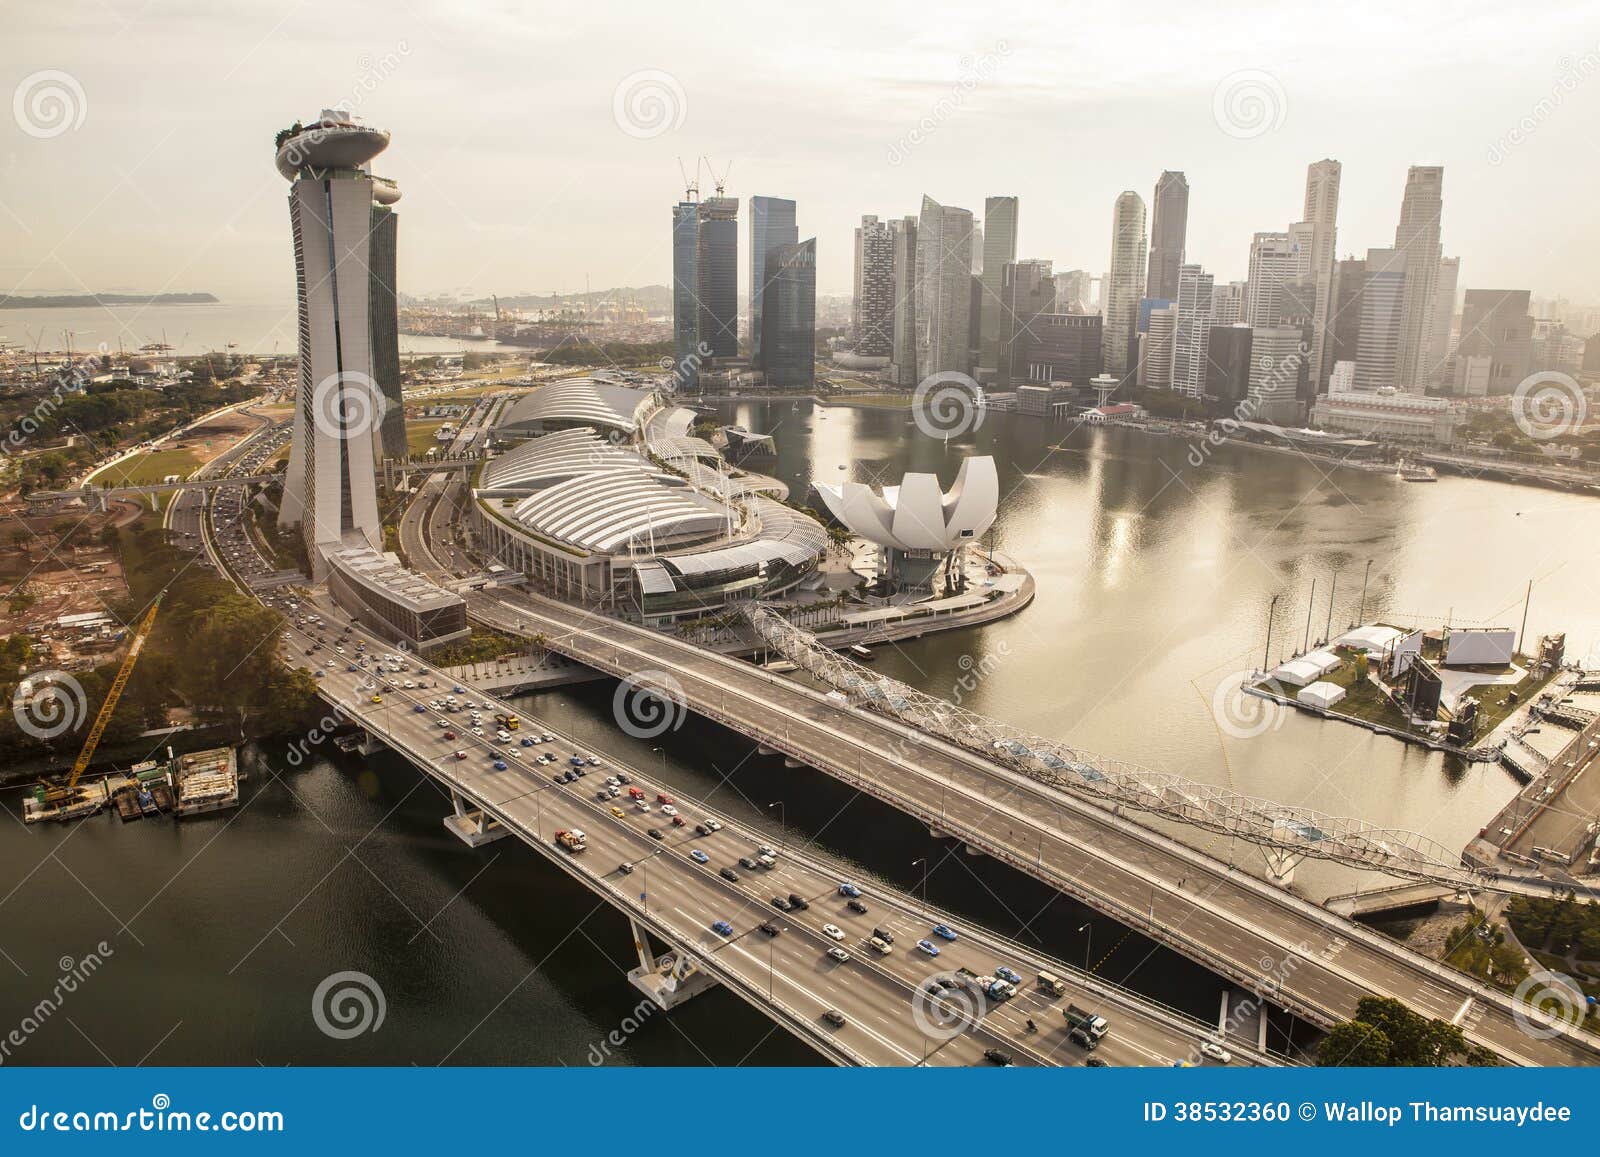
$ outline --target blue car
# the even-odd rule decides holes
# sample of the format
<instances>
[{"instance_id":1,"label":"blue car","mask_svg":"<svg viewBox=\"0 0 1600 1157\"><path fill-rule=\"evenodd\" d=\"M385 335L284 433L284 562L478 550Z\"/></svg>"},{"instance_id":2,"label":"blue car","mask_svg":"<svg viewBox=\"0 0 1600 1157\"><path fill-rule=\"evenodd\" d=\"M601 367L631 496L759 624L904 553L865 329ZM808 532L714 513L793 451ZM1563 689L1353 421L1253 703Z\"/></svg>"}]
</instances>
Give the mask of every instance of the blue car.
<instances>
[{"instance_id":1,"label":"blue car","mask_svg":"<svg viewBox=\"0 0 1600 1157\"><path fill-rule=\"evenodd\" d=\"M852 898L857 898L861 895L861 891L859 887L849 881L840 883L837 890L840 895Z\"/></svg>"},{"instance_id":2,"label":"blue car","mask_svg":"<svg viewBox=\"0 0 1600 1157\"><path fill-rule=\"evenodd\" d=\"M465 688L458 685L453 687L451 691L455 694L465 694Z\"/></svg>"},{"instance_id":3,"label":"blue car","mask_svg":"<svg viewBox=\"0 0 1600 1157\"><path fill-rule=\"evenodd\" d=\"M413 712L419 714L425 713L426 709L422 704L416 704L413 708Z\"/></svg>"},{"instance_id":4,"label":"blue car","mask_svg":"<svg viewBox=\"0 0 1600 1157\"><path fill-rule=\"evenodd\" d=\"M926 939L922 939L917 942L917 948L930 957L937 957L940 953L940 949L930 941Z\"/></svg>"},{"instance_id":5,"label":"blue car","mask_svg":"<svg viewBox=\"0 0 1600 1157\"><path fill-rule=\"evenodd\" d=\"M1000 966L995 969L995 975L1013 984L1020 984L1022 979L1019 973L1007 966Z\"/></svg>"},{"instance_id":6,"label":"blue car","mask_svg":"<svg viewBox=\"0 0 1600 1157\"><path fill-rule=\"evenodd\" d=\"M496 760L493 766L495 770L500 771L507 770L508 766L506 762L502 760Z\"/></svg>"},{"instance_id":7,"label":"blue car","mask_svg":"<svg viewBox=\"0 0 1600 1157\"><path fill-rule=\"evenodd\" d=\"M352 663L347 665L346 671L352 673L358 672L359 669L357 665Z\"/></svg>"},{"instance_id":8,"label":"blue car","mask_svg":"<svg viewBox=\"0 0 1600 1157\"><path fill-rule=\"evenodd\" d=\"M699 864L704 864L708 862L709 856L703 851L699 849L694 849L689 852L689 857Z\"/></svg>"},{"instance_id":9,"label":"blue car","mask_svg":"<svg viewBox=\"0 0 1600 1157\"><path fill-rule=\"evenodd\" d=\"M520 745L524 748L534 746L533 741L529 738L525 737L520 740Z\"/></svg>"},{"instance_id":10,"label":"blue car","mask_svg":"<svg viewBox=\"0 0 1600 1157\"><path fill-rule=\"evenodd\" d=\"M723 936L731 936L733 933L733 929L730 923L725 920L718 920L711 925L712 930Z\"/></svg>"},{"instance_id":11,"label":"blue car","mask_svg":"<svg viewBox=\"0 0 1600 1157\"><path fill-rule=\"evenodd\" d=\"M943 939L949 941L956 941L958 937L956 932L944 924L936 924L932 929L933 933Z\"/></svg>"},{"instance_id":12,"label":"blue car","mask_svg":"<svg viewBox=\"0 0 1600 1157\"><path fill-rule=\"evenodd\" d=\"M575 754L569 757L569 763L574 767L583 767L585 760L580 756Z\"/></svg>"}]
</instances>

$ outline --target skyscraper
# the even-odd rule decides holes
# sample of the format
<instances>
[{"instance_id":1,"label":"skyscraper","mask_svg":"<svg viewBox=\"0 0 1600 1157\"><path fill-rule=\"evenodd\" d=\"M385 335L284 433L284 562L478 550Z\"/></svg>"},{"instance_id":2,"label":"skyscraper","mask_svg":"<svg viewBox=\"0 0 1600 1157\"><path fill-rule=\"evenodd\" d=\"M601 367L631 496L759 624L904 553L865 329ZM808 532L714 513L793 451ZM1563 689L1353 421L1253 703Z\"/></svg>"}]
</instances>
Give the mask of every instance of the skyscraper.
<instances>
[{"instance_id":1,"label":"skyscraper","mask_svg":"<svg viewBox=\"0 0 1600 1157\"><path fill-rule=\"evenodd\" d=\"M1254 414L1264 421L1282 423L1298 420L1301 413L1300 397L1307 368L1307 357L1304 328L1297 326L1252 326L1248 393Z\"/></svg>"},{"instance_id":2,"label":"skyscraper","mask_svg":"<svg viewBox=\"0 0 1600 1157\"><path fill-rule=\"evenodd\" d=\"M389 132L361 124L338 110L324 110L318 124L280 134L276 163L280 174L291 182L288 197L294 246L299 328L299 379L290 456L279 514L280 526L301 528L314 580L325 577L329 553L351 547L381 549L383 535L374 480L389 402L377 378L390 358L398 385L398 353L393 314L395 218L390 208L401 196L394 183L372 176L369 163L389 145Z\"/></svg>"},{"instance_id":3,"label":"skyscraper","mask_svg":"<svg viewBox=\"0 0 1600 1157\"><path fill-rule=\"evenodd\" d=\"M1075 269L1055 276L1057 311L1064 313L1086 313L1094 310L1093 297L1093 277L1087 270Z\"/></svg>"},{"instance_id":4,"label":"skyscraper","mask_svg":"<svg viewBox=\"0 0 1600 1157\"><path fill-rule=\"evenodd\" d=\"M1189 187L1182 171L1164 171L1156 183L1151 208L1150 247L1145 297L1173 301L1177 300L1179 268L1184 264Z\"/></svg>"},{"instance_id":5,"label":"skyscraper","mask_svg":"<svg viewBox=\"0 0 1600 1157\"><path fill-rule=\"evenodd\" d=\"M763 314L769 282L769 263L772 250L798 243L795 201L787 199L755 195L749 201L749 272L750 363L752 370L763 371L768 368L764 356Z\"/></svg>"},{"instance_id":6,"label":"skyscraper","mask_svg":"<svg viewBox=\"0 0 1600 1157\"><path fill-rule=\"evenodd\" d=\"M1395 365L1394 385L1412 392L1423 393L1427 379L1427 361L1441 253L1440 233L1443 169L1437 166L1413 166L1409 169L1394 249L1403 256L1405 272L1405 294L1401 312L1399 342Z\"/></svg>"},{"instance_id":7,"label":"skyscraper","mask_svg":"<svg viewBox=\"0 0 1600 1157\"><path fill-rule=\"evenodd\" d=\"M916 235L916 267L915 300L917 343L916 380L920 381L937 372L969 372L969 358L972 281L972 216L969 210L944 206L924 195Z\"/></svg>"},{"instance_id":8,"label":"skyscraper","mask_svg":"<svg viewBox=\"0 0 1600 1157\"><path fill-rule=\"evenodd\" d=\"M1276 326L1284 321L1286 309L1296 308L1296 304L1283 302L1284 286L1290 282L1304 279L1309 275L1313 228L1309 223L1296 223L1284 232L1259 232L1254 235L1250 251L1244 309L1244 320L1253 326Z\"/></svg>"},{"instance_id":9,"label":"skyscraper","mask_svg":"<svg viewBox=\"0 0 1600 1157\"><path fill-rule=\"evenodd\" d=\"M765 337L766 381L769 386L780 389L811 389L814 383L815 337L815 285L816 251L814 238L803 242L780 246L769 251L766 272L768 287L763 325Z\"/></svg>"},{"instance_id":10,"label":"skyscraper","mask_svg":"<svg viewBox=\"0 0 1600 1157\"><path fill-rule=\"evenodd\" d=\"M867 214L855 232L854 267L855 271L852 322L854 351L858 356L889 358L893 355L895 282L894 241L891 225Z\"/></svg>"},{"instance_id":11,"label":"skyscraper","mask_svg":"<svg viewBox=\"0 0 1600 1157\"><path fill-rule=\"evenodd\" d=\"M891 376L895 383L902 386L913 386L918 382L917 367L918 338L916 297L917 275L918 219L912 215L890 222L893 257L893 318Z\"/></svg>"},{"instance_id":12,"label":"skyscraper","mask_svg":"<svg viewBox=\"0 0 1600 1157\"><path fill-rule=\"evenodd\" d=\"M1244 324L1212 325L1208 338L1205 390L1206 397L1237 406L1248 397L1252 360L1252 329ZM1240 410L1238 416L1244 416L1244 411Z\"/></svg>"},{"instance_id":13,"label":"skyscraper","mask_svg":"<svg viewBox=\"0 0 1600 1157\"><path fill-rule=\"evenodd\" d=\"M1242 322L1247 283L1243 281L1234 281L1213 287L1213 326L1231 326Z\"/></svg>"},{"instance_id":14,"label":"skyscraper","mask_svg":"<svg viewBox=\"0 0 1600 1157\"><path fill-rule=\"evenodd\" d=\"M1136 381L1138 385L1154 388L1170 388L1172 381L1174 342L1178 308L1174 304L1146 299L1154 307L1149 310L1139 345L1139 356Z\"/></svg>"},{"instance_id":15,"label":"skyscraper","mask_svg":"<svg viewBox=\"0 0 1600 1157\"><path fill-rule=\"evenodd\" d=\"M700 314L699 323L700 340L708 346L712 358L733 358L738 354L737 313L737 218L739 203L737 198L718 196L699 201L699 243L697 279Z\"/></svg>"},{"instance_id":16,"label":"skyscraper","mask_svg":"<svg viewBox=\"0 0 1600 1157\"><path fill-rule=\"evenodd\" d=\"M1147 246L1145 203L1135 191L1126 190L1117 197L1114 208L1111 259L1104 296L1104 364L1107 373L1125 380L1135 368L1135 353L1132 347L1138 306L1142 296L1145 281Z\"/></svg>"},{"instance_id":17,"label":"skyscraper","mask_svg":"<svg viewBox=\"0 0 1600 1157\"><path fill-rule=\"evenodd\" d=\"M1015 384L1027 377L1026 353L1032 325L1039 316L1056 312L1054 281L1051 262L1046 260L1027 260L1007 263L1003 268L1002 317L1006 332L998 344L998 381L1002 384Z\"/></svg>"},{"instance_id":18,"label":"skyscraper","mask_svg":"<svg viewBox=\"0 0 1600 1157\"><path fill-rule=\"evenodd\" d=\"M1309 274L1317 287L1312 322L1312 352L1307 378L1320 391L1332 365L1326 358L1332 301L1337 232L1336 228L1342 170L1339 161L1325 159L1308 165L1302 220L1311 227L1310 241Z\"/></svg>"},{"instance_id":19,"label":"skyscraper","mask_svg":"<svg viewBox=\"0 0 1600 1157\"><path fill-rule=\"evenodd\" d=\"M1325 338L1324 359L1328 381L1332 381L1333 366L1340 361L1353 365L1358 356L1361 321L1361 301L1366 279L1366 263L1364 259L1351 257L1335 263L1334 285Z\"/></svg>"},{"instance_id":20,"label":"skyscraper","mask_svg":"<svg viewBox=\"0 0 1600 1157\"><path fill-rule=\"evenodd\" d=\"M1203 396L1206 377L1207 346L1212 320L1213 277L1196 264L1186 264L1180 267L1174 331L1171 389L1196 398Z\"/></svg>"},{"instance_id":21,"label":"skyscraper","mask_svg":"<svg viewBox=\"0 0 1600 1157\"><path fill-rule=\"evenodd\" d=\"M1529 313L1530 293L1525 290L1466 290L1460 340L1455 353L1454 389L1457 393L1481 396L1510 394L1531 370L1533 321Z\"/></svg>"},{"instance_id":22,"label":"skyscraper","mask_svg":"<svg viewBox=\"0 0 1600 1157\"><path fill-rule=\"evenodd\" d=\"M673 285L672 289L675 369L675 383L679 389L697 389L702 358L699 351L700 333L700 310L698 297L700 213L698 201L686 200L674 205L672 214Z\"/></svg>"},{"instance_id":23,"label":"skyscraper","mask_svg":"<svg viewBox=\"0 0 1600 1157\"><path fill-rule=\"evenodd\" d=\"M1012 332L1011 320L1004 316L1003 290L1006 267L1017 260L1018 221L1019 205L1016 196L986 197L982 237L981 299L979 308L978 365L980 371L999 372L1002 359L1001 346L1009 342Z\"/></svg>"},{"instance_id":24,"label":"skyscraper","mask_svg":"<svg viewBox=\"0 0 1600 1157\"><path fill-rule=\"evenodd\" d=\"M1360 322L1354 383L1356 391L1369 392L1400 385L1398 378L1405 304L1409 279L1406 255L1397 249L1368 249L1360 298Z\"/></svg>"},{"instance_id":25,"label":"skyscraper","mask_svg":"<svg viewBox=\"0 0 1600 1157\"><path fill-rule=\"evenodd\" d=\"M1460 264L1460 258L1446 257L1439 260L1428 350L1425 358L1426 384L1432 386L1451 381L1450 362L1452 352L1451 339L1454 322Z\"/></svg>"}]
</instances>

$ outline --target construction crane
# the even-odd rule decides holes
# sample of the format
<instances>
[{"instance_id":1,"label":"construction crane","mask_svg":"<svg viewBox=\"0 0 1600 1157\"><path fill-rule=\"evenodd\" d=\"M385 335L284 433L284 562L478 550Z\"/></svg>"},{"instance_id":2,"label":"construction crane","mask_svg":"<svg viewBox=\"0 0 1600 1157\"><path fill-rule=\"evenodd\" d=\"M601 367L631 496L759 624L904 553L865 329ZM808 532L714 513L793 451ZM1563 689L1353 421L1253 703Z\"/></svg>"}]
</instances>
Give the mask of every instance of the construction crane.
<instances>
[{"instance_id":1,"label":"construction crane","mask_svg":"<svg viewBox=\"0 0 1600 1157\"><path fill-rule=\"evenodd\" d=\"M724 196L727 179L733 162L730 160L724 168L720 178L717 174L710 158L702 155L702 159L707 169L711 175L716 192L716 196L720 198Z\"/></svg>"},{"instance_id":2,"label":"construction crane","mask_svg":"<svg viewBox=\"0 0 1600 1157\"><path fill-rule=\"evenodd\" d=\"M685 187L685 201L696 202L699 198L699 178L700 160L697 158L696 171L693 180L690 179L681 157L679 157L678 162L681 174Z\"/></svg>"},{"instance_id":3,"label":"construction crane","mask_svg":"<svg viewBox=\"0 0 1600 1157\"><path fill-rule=\"evenodd\" d=\"M90 762L153 627L161 601L162 595L158 595L136 628L129 648L121 663L103 704L77 757L65 784L61 785L40 784L34 797L43 805L60 806L75 800L77 783Z\"/></svg>"}]
</instances>

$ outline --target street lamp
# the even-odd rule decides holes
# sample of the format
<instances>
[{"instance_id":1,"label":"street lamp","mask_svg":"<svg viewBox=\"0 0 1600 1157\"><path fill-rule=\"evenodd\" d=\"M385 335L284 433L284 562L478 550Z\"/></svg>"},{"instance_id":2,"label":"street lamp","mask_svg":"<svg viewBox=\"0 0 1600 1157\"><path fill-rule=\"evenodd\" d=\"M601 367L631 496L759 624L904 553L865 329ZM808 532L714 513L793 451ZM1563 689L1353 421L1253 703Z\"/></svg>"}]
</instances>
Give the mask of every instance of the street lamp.
<instances>
[{"instance_id":1,"label":"street lamp","mask_svg":"<svg viewBox=\"0 0 1600 1157\"><path fill-rule=\"evenodd\" d=\"M922 896L924 904L927 905L927 889L929 866L928 861L926 857L922 857L912 862L913 867L921 865L923 870L922 879Z\"/></svg>"},{"instance_id":2,"label":"street lamp","mask_svg":"<svg viewBox=\"0 0 1600 1157\"><path fill-rule=\"evenodd\" d=\"M780 846L785 852L787 841L786 812L784 801L780 800L768 805L767 810L770 810L775 807L780 810L780 821L782 825L782 834Z\"/></svg>"},{"instance_id":3,"label":"street lamp","mask_svg":"<svg viewBox=\"0 0 1600 1157\"><path fill-rule=\"evenodd\" d=\"M1085 972L1090 971L1090 961L1092 941L1092 922L1087 922L1078 929L1078 933L1086 933L1085 964Z\"/></svg>"}]
</instances>

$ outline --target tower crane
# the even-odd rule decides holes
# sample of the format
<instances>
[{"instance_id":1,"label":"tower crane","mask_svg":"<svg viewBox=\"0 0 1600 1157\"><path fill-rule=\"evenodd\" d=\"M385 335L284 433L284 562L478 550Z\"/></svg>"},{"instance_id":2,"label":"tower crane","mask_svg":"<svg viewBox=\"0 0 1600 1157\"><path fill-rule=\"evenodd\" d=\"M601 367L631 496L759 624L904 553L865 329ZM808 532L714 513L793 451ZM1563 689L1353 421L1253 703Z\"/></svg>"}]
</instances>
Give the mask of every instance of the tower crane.
<instances>
[{"instance_id":1,"label":"tower crane","mask_svg":"<svg viewBox=\"0 0 1600 1157\"><path fill-rule=\"evenodd\" d=\"M163 596L158 595L136 628L127 653L124 657L99 712L64 784L54 785L42 782L35 791L35 798L42 804L59 807L72 802L76 797L78 781L89 764L153 627Z\"/></svg>"}]
</instances>

